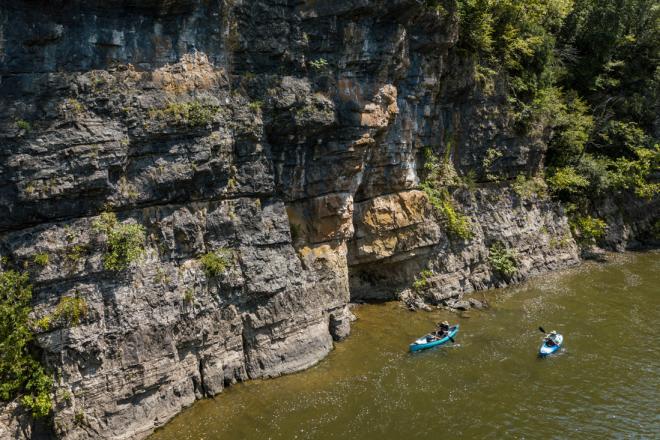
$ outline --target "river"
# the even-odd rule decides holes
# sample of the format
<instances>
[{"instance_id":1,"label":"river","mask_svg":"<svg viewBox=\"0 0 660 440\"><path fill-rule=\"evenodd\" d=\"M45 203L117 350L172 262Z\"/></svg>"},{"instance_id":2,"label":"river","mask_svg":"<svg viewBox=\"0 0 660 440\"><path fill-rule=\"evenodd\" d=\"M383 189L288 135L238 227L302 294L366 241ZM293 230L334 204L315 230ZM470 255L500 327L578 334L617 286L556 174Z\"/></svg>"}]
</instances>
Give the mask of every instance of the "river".
<instances>
[{"instance_id":1,"label":"river","mask_svg":"<svg viewBox=\"0 0 660 440\"><path fill-rule=\"evenodd\" d=\"M588 262L574 269L542 276L515 287L475 294L478 299L486 298L492 307L483 311L471 311L461 316L444 311L410 313L395 302L357 306L353 311L359 319L353 325L352 335L316 366L304 372L271 380L257 380L231 387L217 397L198 402L154 434L150 440L219 439L436 439L445 436L463 439L529 439L660 438L660 252L612 254L608 263ZM445 318L462 326L454 344L411 355L407 350L408 344ZM538 325L564 334L564 350L543 360L535 357L542 337Z\"/></svg>"}]
</instances>

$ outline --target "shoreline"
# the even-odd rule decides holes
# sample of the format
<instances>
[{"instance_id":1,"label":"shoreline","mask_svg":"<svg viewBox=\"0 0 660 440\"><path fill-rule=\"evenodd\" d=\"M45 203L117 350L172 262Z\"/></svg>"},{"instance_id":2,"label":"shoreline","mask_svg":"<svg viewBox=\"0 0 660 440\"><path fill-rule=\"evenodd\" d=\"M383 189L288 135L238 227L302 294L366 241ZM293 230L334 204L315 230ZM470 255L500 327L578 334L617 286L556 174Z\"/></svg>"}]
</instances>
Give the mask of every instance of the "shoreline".
<instances>
[{"instance_id":1,"label":"shoreline","mask_svg":"<svg viewBox=\"0 0 660 440\"><path fill-rule=\"evenodd\" d=\"M607 261L602 261L590 259L582 259L575 265L535 275L503 287L490 288L466 293L464 297L480 294L486 299L486 310L490 309L490 302L486 297L488 292L492 292L491 295L510 289L524 289L525 285L538 280L541 276L561 277L566 276L592 266L597 267L612 264L625 264L626 254L660 253L660 248L656 246L648 246L629 249L621 252L601 249L607 257ZM461 319L468 319L473 317L468 314L473 310L458 310L439 305L429 310L415 309L408 308L403 301L396 299L372 299L370 300L360 300L356 302L350 302L348 306L351 311L364 305L372 305L398 303L399 308L405 309L412 313L426 313L431 314L439 312L445 312L457 315ZM241 387L250 384L257 387L259 383L275 380L285 376L293 376L308 371L327 359L336 348L334 345L332 350L312 364L302 369L276 376L253 379L235 384ZM184 408L163 424L154 428L145 436L127 438L138 440L151 437L164 428L172 421L200 402L208 400L213 400L222 395L227 391L231 392L235 385L214 396L194 401L191 405ZM337 343L342 344L351 338L350 334L346 339ZM361 320L357 316L355 322Z\"/></svg>"},{"instance_id":2,"label":"shoreline","mask_svg":"<svg viewBox=\"0 0 660 440\"><path fill-rule=\"evenodd\" d=\"M183 414L171 431L162 432L168 427L160 427L154 435L156 439L169 440L190 423L221 424L218 428L223 433L254 432L243 438L252 438L283 423L298 421L298 411L315 407L322 413L327 409L326 400L341 396L358 386L356 398L365 392L366 383L372 383L370 392L383 392L384 382L394 386L406 377L413 381L417 374L407 370L418 368L423 372L443 371L443 366L457 362L458 371L472 363L474 369L480 369L471 359L479 352L479 362L487 361L510 371L512 380L522 377L517 366L521 362L544 376L567 363L576 362L583 357L586 364L593 357L590 340L599 337L599 333L589 333L604 330L597 320L567 322L563 308L577 300L581 305L584 294L567 287L577 282L590 287L593 293L586 295L587 303L596 301L600 308L620 303L625 297L606 295L611 301L599 301L599 289L591 284L591 278L606 281L605 274L614 274L622 281L627 269L622 272L616 267L626 266L638 258L649 260L645 252L612 253L607 264L595 262L555 272L546 279L530 279L530 285L521 284L495 292L497 306L493 312L477 313L469 323L462 321L468 317L459 317L462 330L455 349L430 350L421 356L410 357L405 342L432 323L431 315L437 313L445 316L449 313L442 310L410 315L399 305L389 302L363 303L369 314L358 313L359 325L353 338L344 342L345 346L328 357L313 369L284 377L280 381L260 380L242 384L223 399L204 401L200 410ZM560 355L555 360L539 363L535 355L539 337L536 325L553 322L553 316L559 319L553 324L569 335L566 357ZM242 415L256 399L265 403L255 410L259 428L220 427L241 424ZM309 416L300 419L300 428L309 429L310 424L322 430L345 430ZM511 332L505 332L506 340L496 343L497 338L490 334L491 329L501 336L502 330L495 322L511 327ZM375 348L373 341L388 333L391 324L405 331L396 331ZM523 356L510 356L506 351L510 345L524 345ZM398 380L383 382L386 377L391 378L396 364L405 369L395 376ZM571 308L571 315L589 316L589 310ZM488 381L491 387L505 378L491 371L499 380ZM464 389L456 385L464 393L479 392L476 388ZM287 402L295 402L296 410L287 410ZM658 249L649 249L651 258L658 255ZM396 401L409 392L390 396ZM521 318L511 322L512 313ZM283 408L271 414L271 404L274 408ZM310 399L318 403L302 404ZM469 384L475 379L468 373ZM293 429L290 424L282 429ZM583 272L591 275L585 279ZM361 346L366 351L360 354Z\"/></svg>"}]
</instances>

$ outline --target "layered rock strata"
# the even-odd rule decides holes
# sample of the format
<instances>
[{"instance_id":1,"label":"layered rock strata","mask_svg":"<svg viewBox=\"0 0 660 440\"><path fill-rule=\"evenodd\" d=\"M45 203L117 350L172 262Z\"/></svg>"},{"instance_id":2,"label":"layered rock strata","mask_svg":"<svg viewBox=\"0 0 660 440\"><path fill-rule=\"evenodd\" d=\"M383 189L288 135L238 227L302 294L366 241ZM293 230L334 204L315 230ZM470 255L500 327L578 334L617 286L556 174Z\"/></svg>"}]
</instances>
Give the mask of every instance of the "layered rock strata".
<instances>
[{"instance_id":1,"label":"layered rock strata","mask_svg":"<svg viewBox=\"0 0 660 440\"><path fill-rule=\"evenodd\" d=\"M63 297L83 298L87 309L78 325L58 322L40 332L37 339L45 364L57 377L53 429L32 423L13 406L7 407L0 421L0 437L57 436L64 438L142 438L197 399L218 393L234 382L300 371L323 358L350 331L350 299L393 299L407 294L422 270L431 273L415 300L437 303L469 291L502 285L577 263L578 253L561 207L543 195L519 196L508 184L519 174L533 176L542 166L545 148L543 133L520 135L512 125L501 83L483 84L474 76L470 58L455 50L457 27L453 19L412 0L350 1L196 0L22 1L2 5L0 16L0 250L9 265L29 270L34 288L34 319L51 315ZM476 188L450 187L456 208L470 217L471 239L456 238L419 188L426 148L447 159L458 176L474 176ZM142 224L146 230L145 255L125 271L111 271L104 268L105 237L91 226L106 211L115 212L121 222ZM515 253L519 269L513 277L502 277L489 263L489 247L498 241ZM217 277L206 273L199 257L219 249L229 255L229 266ZM34 256L46 254L47 264L36 264Z\"/></svg>"}]
</instances>

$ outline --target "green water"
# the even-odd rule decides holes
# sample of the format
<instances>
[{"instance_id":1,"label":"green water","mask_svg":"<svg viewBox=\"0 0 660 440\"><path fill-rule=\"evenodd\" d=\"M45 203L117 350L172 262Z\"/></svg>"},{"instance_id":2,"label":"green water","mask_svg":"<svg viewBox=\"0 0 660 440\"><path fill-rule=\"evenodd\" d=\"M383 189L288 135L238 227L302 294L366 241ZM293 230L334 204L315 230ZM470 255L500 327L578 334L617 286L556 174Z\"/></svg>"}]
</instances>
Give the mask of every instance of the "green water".
<instances>
[{"instance_id":1,"label":"green water","mask_svg":"<svg viewBox=\"0 0 660 440\"><path fill-rule=\"evenodd\" d=\"M492 308L460 317L443 311L411 313L396 303L358 306L354 311L359 319L354 323L352 336L315 367L302 373L265 381L253 381L230 388L212 400L200 401L153 435L151 440L214 439L436 439L444 436L472 439L533 439L660 438L660 256L660 252L613 255L607 264L588 263L569 271L543 276L517 287L486 293ZM445 318L462 326L454 345L410 355L406 349L410 342L430 329L434 322ZM559 330L565 337L565 347L561 353L543 360L535 357L542 336L537 327Z\"/></svg>"}]
</instances>

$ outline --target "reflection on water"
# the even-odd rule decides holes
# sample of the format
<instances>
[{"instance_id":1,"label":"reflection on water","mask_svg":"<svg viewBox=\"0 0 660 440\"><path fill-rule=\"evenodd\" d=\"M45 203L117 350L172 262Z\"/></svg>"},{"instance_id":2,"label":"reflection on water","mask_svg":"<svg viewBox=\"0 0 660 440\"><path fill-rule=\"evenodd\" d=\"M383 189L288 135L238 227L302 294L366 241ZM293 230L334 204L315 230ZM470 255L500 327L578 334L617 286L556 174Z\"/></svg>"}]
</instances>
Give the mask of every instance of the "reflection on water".
<instances>
[{"instance_id":1,"label":"reflection on water","mask_svg":"<svg viewBox=\"0 0 660 440\"><path fill-rule=\"evenodd\" d=\"M571 271L543 276L521 286L486 293L492 307L485 311L471 311L462 318L444 311L411 313L394 303L359 306L354 310L359 319L354 325L353 334L316 367L304 372L267 381L253 381L230 388L214 399L200 401L153 435L151 440L212 439L435 439L447 434L457 438L572 438L657 438L660 432L660 339L657 335L660 318L660 252L613 255L609 264L589 263ZM407 350L408 344L445 318L462 326L454 344L411 355ZM558 330L566 337L562 353L542 360L535 357L542 338L537 326Z\"/></svg>"}]
</instances>

